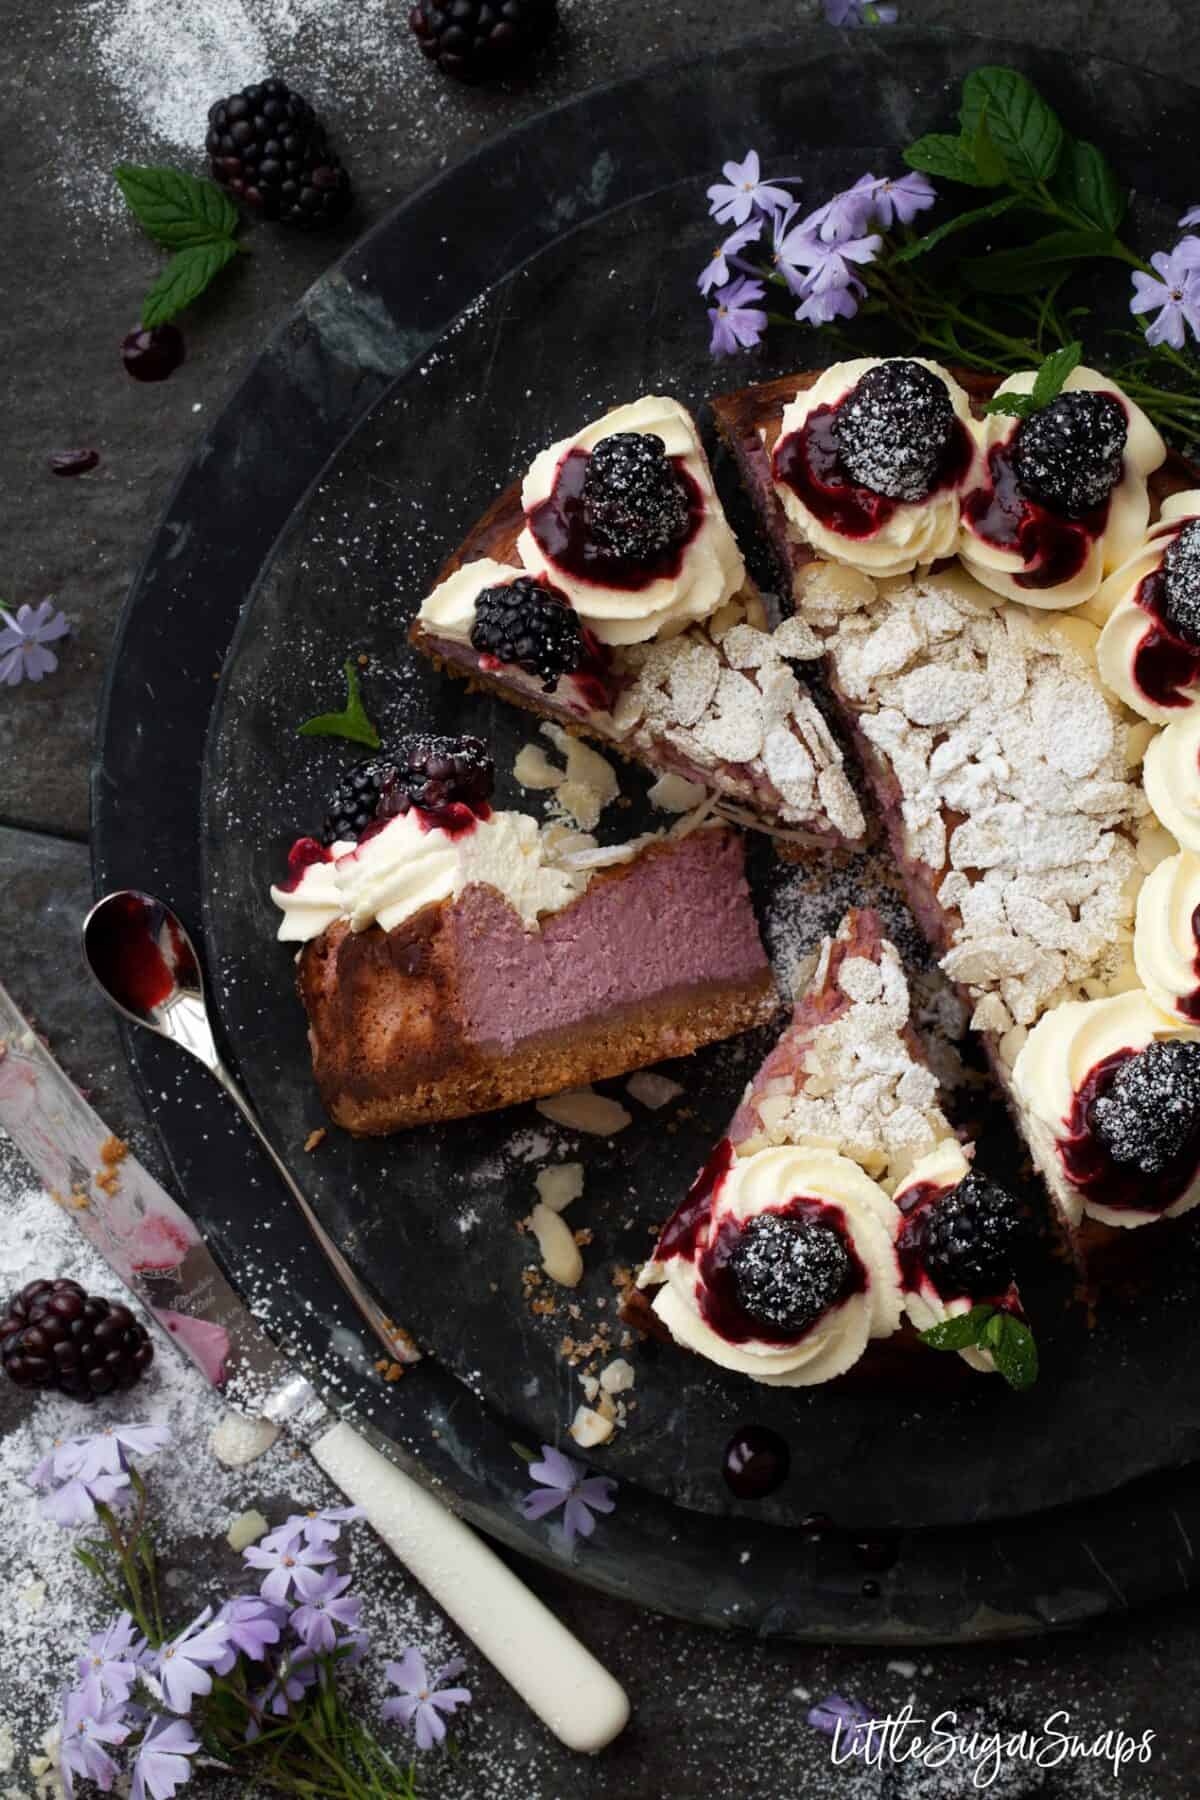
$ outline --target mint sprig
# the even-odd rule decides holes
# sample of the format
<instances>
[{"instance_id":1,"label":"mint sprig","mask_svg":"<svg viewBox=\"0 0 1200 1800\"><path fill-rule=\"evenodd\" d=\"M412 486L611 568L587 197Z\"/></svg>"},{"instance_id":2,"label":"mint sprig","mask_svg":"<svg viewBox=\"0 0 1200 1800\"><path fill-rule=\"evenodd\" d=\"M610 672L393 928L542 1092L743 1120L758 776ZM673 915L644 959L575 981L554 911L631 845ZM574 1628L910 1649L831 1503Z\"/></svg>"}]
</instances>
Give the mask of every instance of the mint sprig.
<instances>
[{"instance_id":1,"label":"mint sprig","mask_svg":"<svg viewBox=\"0 0 1200 1800\"><path fill-rule=\"evenodd\" d=\"M299 735L340 737L378 750L381 738L368 716L362 701L358 673L353 660L349 658L344 665L347 694L346 706L342 711L325 713L309 719L298 728Z\"/></svg>"},{"instance_id":2,"label":"mint sprig","mask_svg":"<svg viewBox=\"0 0 1200 1800\"><path fill-rule=\"evenodd\" d=\"M1032 390L1028 393L1009 392L995 395L984 407L985 414L1010 416L1027 419L1059 397L1068 377L1081 362L1083 351L1082 342L1075 340L1048 355L1039 367Z\"/></svg>"},{"instance_id":3,"label":"mint sprig","mask_svg":"<svg viewBox=\"0 0 1200 1800\"><path fill-rule=\"evenodd\" d=\"M1035 1339L1028 1326L1009 1312L989 1303L975 1305L967 1313L951 1317L919 1334L922 1343L934 1349L955 1352L974 1347L990 1352L997 1370L1014 1390L1023 1391L1034 1385L1038 1376L1038 1356Z\"/></svg>"},{"instance_id":4,"label":"mint sprig","mask_svg":"<svg viewBox=\"0 0 1200 1800\"><path fill-rule=\"evenodd\" d=\"M121 192L139 224L154 241L175 252L143 302L141 324L147 329L163 324L192 304L242 248L235 239L240 216L228 196L214 183L168 168L121 164L113 171Z\"/></svg>"}]
</instances>

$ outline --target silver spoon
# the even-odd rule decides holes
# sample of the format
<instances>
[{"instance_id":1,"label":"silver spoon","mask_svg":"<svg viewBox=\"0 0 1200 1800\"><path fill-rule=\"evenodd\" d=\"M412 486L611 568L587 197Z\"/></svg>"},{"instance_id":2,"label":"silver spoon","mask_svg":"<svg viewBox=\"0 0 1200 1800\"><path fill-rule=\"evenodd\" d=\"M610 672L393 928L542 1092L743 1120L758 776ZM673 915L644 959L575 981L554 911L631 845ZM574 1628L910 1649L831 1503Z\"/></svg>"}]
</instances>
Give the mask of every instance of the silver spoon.
<instances>
[{"instance_id":1,"label":"silver spoon","mask_svg":"<svg viewBox=\"0 0 1200 1800\"><path fill-rule=\"evenodd\" d=\"M192 941L179 918L164 902L135 890L118 890L100 899L83 920L81 949L89 972L107 998L128 1019L181 1047L203 1064L221 1085L261 1144L349 1297L386 1349L390 1360L411 1360L412 1352L397 1336L323 1226L222 1061L216 1047L199 964Z\"/></svg>"}]
</instances>

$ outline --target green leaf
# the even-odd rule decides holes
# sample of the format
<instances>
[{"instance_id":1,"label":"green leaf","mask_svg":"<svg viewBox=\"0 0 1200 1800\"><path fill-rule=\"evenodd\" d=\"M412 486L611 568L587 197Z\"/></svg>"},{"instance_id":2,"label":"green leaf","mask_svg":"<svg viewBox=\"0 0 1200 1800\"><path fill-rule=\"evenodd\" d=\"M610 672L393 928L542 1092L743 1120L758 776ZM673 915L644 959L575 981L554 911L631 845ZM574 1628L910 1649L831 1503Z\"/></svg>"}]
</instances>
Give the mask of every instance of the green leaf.
<instances>
[{"instance_id":1,"label":"green leaf","mask_svg":"<svg viewBox=\"0 0 1200 1800\"><path fill-rule=\"evenodd\" d=\"M1002 415L1025 419L1031 416L1035 409L1032 394L1024 393L1010 392L993 396L982 409L985 415Z\"/></svg>"},{"instance_id":2,"label":"green leaf","mask_svg":"<svg viewBox=\"0 0 1200 1800\"><path fill-rule=\"evenodd\" d=\"M231 200L216 184L169 168L120 164L113 173L128 205L145 232L165 247L176 250L199 246L234 237L238 226L238 212Z\"/></svg>"},{"instance_id":3,"label":"green leaf","mask_svg":"<svg viewBox=\"0 0 1200 1800\"><path fill-rule=\"evenodd\" d=\"M894 258L895 263L910 262L927 253L954 234L999 217L1023 203L1019 195L1011 195L957 215L905 246Z\"/></svg>"},{"instance_id":4,"label":"green leaf","mask_svg":"<svg viewBox=\"0 0 1200 1800\"><path fill-rule=\"evenodd\" d=\"M179 250L169 261L143 301L141 320L144 328L150 329L173 318L196 300L214 278L238 253L238 246L231 238Z\"/></svg>"},{"instance_id":5,"label":"green leaf","mask_svg":"<svg viewBox=\"0 0 1200 1800\"><path fill-rule=\"evenodd\" d=\"M1126 195L1104 155L1095 145L1072 138L1066 143L1054 182L1055 197L1076 212L1088 223L1115 233L1120 226L1126 210Z\"/></svg>"},{"instance_id":6,"label":"green leaf","mask_svg":"<svg viewBox=\"0 0 1200 1800\"><path fill-rule=\"evenodd\" d=\"M343 712L322 714L310 719L299 727L299 735L341 737L376 750L380 744L378 732L367 716L361 697L358 674L353 660L349 658L343 666L347 689L347 702Z\"/></svg>"},{"instance_id":7,"label":"green leaf","mask_svg":"<svg viewBox=\"0 0 1200 1800\"><path fill-rule=\"evenodd\" d=\"M981 115L986 113L992 141L1005 162L1010 176L1018 183L1049 181L1055 173L1065 142L1065 132L1057 116L1025 77L1012 68L990 66L972 71L964 83L961 119L964 135L974 143Z\"/></svg>"},{"instance_id":8,"label":"green leaf","mask_svg":"<svg viewBox=\"0 0 1200 1800\"><path fill-rule=\"evenodd\" d=\"M1036 292L1071 263L1114 255L1114 240L1109 232L1092 229L1054 231L1028 245L995 252L987 256L963 260L959 271L966 282L979 292L1002 295Z\"/></svg>"},{"instance_id":9,"label":"green leaf","mask_svg":"<svg viewBox=\"0 0 1200 1800\"><path fill-rule=\"evenodd\" d=\"M943 134L929 134L912 143L903 153L904 161L913 169L944 179L948 179L967 186L985 187L993 184L982 178L976 168L970 142L962 137Z\"/></svg>"},{"instance_id":10,"label":"green leaf","mask_svg":"<svg viewBox=\"0 0 1200 1800\"><path fill-rule=\"evenodd\" d=\"M980 179L987 186L1002 186L1007 178L1007 165L1004 157L997 147L991 133L986 105L980 112L971 143L973 160Z\"/></svg>"},{"instance_id":11,"label":"green leaf","mask_svg":"<svg viewBox=\"0 0 1200 1800\"><path fill-rule=\"evenodd\" d=\"M1014 1390L1023 1391L1035 1384L1039 1371L1039 1359L1035 1340L1029 1327L1009 1313L997 1314L999 1329L995 1343L989 1345L997 1370Z\"/></svg>"},{"instance_id":12,"label":"green leaf","mask_svg":"<svg viewBox=\"0 0 1200 1800\"><path fill-rule=\"evenodd\" d=\"M971 1307L969 1312L949 1318L919 1333L921 1342L934 1349L956 1351L978 1345L989 1323L996 1315L996 1309L988 1303Z\"/></svg>"},{"instance_id":13,"label":"green leaf","mask_svg":"<svg viewBox=\"0 0 1200 1800\"><path fill-rule=\"evenodd\" d=\"M1048 405L1059 396L1067 379L1082 360L1083 346L1079 340L1075 340L1048 355L1038 370L1031 396L1035 411Z\"/></svg>"}]
</instances>

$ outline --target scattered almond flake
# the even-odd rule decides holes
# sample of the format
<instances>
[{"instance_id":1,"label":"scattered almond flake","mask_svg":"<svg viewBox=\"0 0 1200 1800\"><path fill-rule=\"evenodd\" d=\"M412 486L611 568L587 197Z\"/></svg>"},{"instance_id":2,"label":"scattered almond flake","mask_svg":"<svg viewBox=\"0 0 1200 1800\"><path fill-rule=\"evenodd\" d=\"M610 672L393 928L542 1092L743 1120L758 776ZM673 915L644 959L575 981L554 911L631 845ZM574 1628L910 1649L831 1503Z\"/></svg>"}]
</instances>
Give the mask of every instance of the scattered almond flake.
<instances>
[{"instance_id":1,"label":"scattered almond flake","mask_svg":"<svg viewBox=\"0 0 1200 1800\"><path fill-rule=\"evenodd\" d=\"M17 1595L17 1603L28 1613L39 1613L45 1605L47 1590L45 1581L37 1580L20 1590Z\"/></svg>"},{"instance_id":2,"label":"scattered almond flake","mask_svg":"<svg viewBox=\"0 0 1200 1800\"><path fill-rule=\"evenodd\" d=\"M582 1195L584 1187L584 1169L581 1163L572 1162L553 1165L538 1172L534 1180L541 1205L553 1213L560 1214L576 1199Z\"/></svg>"},{"instance_id":3,"label":"scattered almond flake","mask_svg":"<svg viewBox=\"0 0 1200 1800\"><path fill-rule=\"evenodd\" d=\"M686 813L702 804L706 797L707 790L702 784L688 780L677 774L668 773L660 777L650 788L647 795L650 804L658 810L678 814Z\"/></svg>"},{"instance_id":4,"label":"scattered almond flake","mask_svg":"<svg viewBox=\"0 0 1200 1800\"><path fill-rule=\"evenodd\" d=\"M536 1104L537 1110L544 1116L560 1126L588 1134L608 1137L616 1134L631 1123L632 1115L618 1102L596 1093L589 1086L540 1100Z\"/></svg>"},{"instance_id":5,"label":"scattered almond flake","mask_svg":"<svg viewBox=\"0 0 1200 1800\"><path fill-rule=\"evenodd\" d=\"M239 1515L232 1523L226 1533L226 1541L232 1550L239 1553L265 1535L269 1528L269 1522L259 1510L249 1509Z\"/></svg>"},{"instance_id":6,"label":"scattered almond flake","mask_svg":"<svg viewBox=\"0 0 1200 1800\"><path fill-rule=\"evenodd\" d=\"M544 1273L561 1286L575 1287L583 1276L583 1261L576 1239L558 1212L540 1202L533 1208L527 1222L537 1240Z\"/></svg>"},{"instance_id":7,"label":"scattered almond flake","mask_svg":"<svg viewBox=\"0 0 1200 1800\"><path fill-rule=\"evenodd\" d=\"M311 1131L306 1138L303 1146L304 1152L311 1153L325 1140L327 1133L327 1127L318 1127Z\"/></svg>"},{"instance_id":8,"label":"scattered almond flake","mask_svg":"<svg viewBox=\"0 0 1200 1800\"><path fill-rule=\"evenodd\" d=\"M683 1094L684 1087L673 1079L647 1071L639 1071L628 1078L625 1084L627 1092L636 1100L651 1110L658 1110Z\"/></svg>"},{"instance_id":9,"label":"scattered almond flake","mask_svg":"<svg viewBox=\"0 0 1200 1800\"><path fill-rule=\"evenodd\" d=\"M591 831L598 822L605 808L618 797L620 790L616 773L606 758L555 723L546 720L540 728L566 760L565 776L554 789L552 805L584 831Z\"/></svg>"},{"instance_id":10,"label":"scattered almond flake","mask_svg":"<svg viewBox=\"0 0 1200 1800\"><path fill-rule=\"evenodd\" d=\"M247 1466L272 1447L280 1434L280 1428L268 1420L251 1418L231 1410L222 1419L209 1438L209 1447L213 1455L227 1468L239 1468Z\"/></svg>"},{"instance_id":11,"label":"scattered almond flake","mask_svg":"<svg viewBox=\"0 0 1200 1800\"><path fill-rule=\"evenodd\" d=\"M569 1429L569 1434L580 1447L585 1449L599 1446L613 1436L614 1422L589 1406L581 1404L577 1409Z\"/></svg>"},{"instance_id":12,"label":"scattered almond flake","mask_svg":"<svg viewBox=\"0 0 1200 1800\"><path fill-rule=\"evenodd\" d=\"M600 1387L608 1394L616 1394L627 1392L635 1385L636 1373L632 1365L625 1358L617 1358L605 1367L600 1376Z\"/></svg>"},{"instance_id":13,"label":"scattered almond flake","mask_svg":"<svg viewBox=\"0 0 1200 1800\"><path fill-rule=\"evenodd\" d=\"M515 760L513 767L514 777L520 786L529 790L541 791L559 787L565 779L565 772L550 761L540 745L529 743L522 747Z\"/></svg>"},{"instance_id":14,"label":"scattered almond flake","mask_svg":"<svg viewBox=\"0 0 1200 1800\"><path fill-rule=\"evenodd\" d=\"M898 1675L903 1679L910 1680L916 1676L917 1666L914 1662L896 1659L887 1663L886 1667L888 1672Z\"/></svg>"}]
</instances>

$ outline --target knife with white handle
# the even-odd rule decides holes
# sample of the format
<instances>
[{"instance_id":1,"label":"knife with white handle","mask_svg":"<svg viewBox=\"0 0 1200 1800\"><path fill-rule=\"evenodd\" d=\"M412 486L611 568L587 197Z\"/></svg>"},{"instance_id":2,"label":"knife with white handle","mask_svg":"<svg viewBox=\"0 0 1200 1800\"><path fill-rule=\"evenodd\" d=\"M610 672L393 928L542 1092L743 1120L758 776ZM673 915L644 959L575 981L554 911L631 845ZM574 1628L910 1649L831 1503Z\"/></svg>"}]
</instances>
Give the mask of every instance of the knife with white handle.
<instances>
[{"instance_id":1,"label":"knife with white handle","mask_svg":"<svg viewBox=\"0 0 1200 1800\"><path fill-rule=\"evenodd\" d=\"M629 1717L628 1699L620 1685L478 1536L431 1491L402 1471L343 1421L336 1421L309 1383L289 1366L234 1292L189 1216L113 1135L51 1055L0 984L0 1123L89 1242L226 1401L282 1426L305 1443L323 1471L362 1511L383 1540L556 1736L572 1750L596 1753L620 1733ZM413 1353L397 1340L396 1359L409 1360Z\"/></svg>"}]
</instances>

